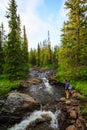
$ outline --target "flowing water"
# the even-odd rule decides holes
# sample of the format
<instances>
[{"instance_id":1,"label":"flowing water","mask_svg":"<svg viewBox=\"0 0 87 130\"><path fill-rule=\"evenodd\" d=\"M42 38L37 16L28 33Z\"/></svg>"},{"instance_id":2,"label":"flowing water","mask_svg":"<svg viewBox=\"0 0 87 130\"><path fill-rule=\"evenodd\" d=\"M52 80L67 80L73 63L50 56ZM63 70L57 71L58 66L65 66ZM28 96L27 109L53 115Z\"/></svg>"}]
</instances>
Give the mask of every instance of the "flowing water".
<instances>
[{"instance_id":1,"label":"flowing water","mask_svg":"<svg viewBox=\"0 0 87 130\"><path fill-rule=\"evenodd\" d=\"M60 99L62 92L61 94L61 89L63 92L63 88L59 88L54 86L51 86L49 83L48 76L50 73L50 71L43 72L39 72L33 69L31 69L30 72L30 76L31 78L35 77L33 78L38 78L42 80L43 82L41 84L37 85L32 85L26 90L27 94L31 95L34 99L38 100L41 105L41 109L39 110L37 110L33 112L29 115L30 114L26 114L30 116L28 116L24 117L22 121L18 124L16 124L12 127L7 129L10 130L26 130L27 126L33 122L35 122L35 120L43 118L43 115L47 115L52 118L51 119L50 124L48 124L50 128L51 127L54 130L59 130L58 120L58 116L60 112L59 108L58 110L59 97ZM47 105L49 106L48 110L42 110L45 108L42 106L46 106ZM49 130L46 127L45 128L45 130ZM36 129L39 130L39 128ZM35 127L34 129L36 130ZM43 130L44 130L44 128L42 129Z\"/></svg>"},{"instance_id":2,"label":"flowing water","mask_svg":"<svg viewBox=\"0 0 87 130\"><path fill-rule=\"evenodd\" d=\"M58 122L57 117L60 112L59 110L54 113L50 111L43 111L39 110L41 111L34 111L29 117L25 117L27 118L25 119L20 123L15 125L11 128L7 129L10 130L26 130L26 129L29 124L37 119L43 118L41 117L44 115L49 115L52 119L50 123L50 125L53 129L57 129L58 130Z\"/></svg>"},{"instance_id":3,"label":"flowing water","mask_svg":"<svg viewBox=\"0 0 87 130\"><path fill-rule=\"evenodd\" d=\"M45 90L46 91L51 94L53 93L53 91L52 87L49 83L48 79L45 77L42 78L45 86L46 87Z\"/></svg>"}]
</instances>

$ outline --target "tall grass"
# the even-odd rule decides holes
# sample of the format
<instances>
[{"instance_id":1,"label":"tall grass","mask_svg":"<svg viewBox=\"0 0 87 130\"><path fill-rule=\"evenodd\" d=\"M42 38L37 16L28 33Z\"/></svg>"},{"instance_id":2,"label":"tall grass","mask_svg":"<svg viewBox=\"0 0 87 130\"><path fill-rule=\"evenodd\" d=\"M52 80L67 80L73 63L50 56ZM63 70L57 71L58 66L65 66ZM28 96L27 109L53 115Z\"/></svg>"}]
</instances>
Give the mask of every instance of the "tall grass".
<instances>
[{"instance_id":1,"label":"tall grass","mask_svg":"<svg viewBox=\"0 0 87 130\"><path fill-rule=\"evenodd\" d=\"M87 96L87 81L76 81L72 82L73 85L76 90L80 92L83 96Z\"/></svg>"},{"instance_id":2,"label":"tall grass","mask_svg":"<svg viewBox=\"0 0 87 130\"><path fill-rule=\"evenodd\" d=\"M18 89L20 86L20 82L18 81L11 81L4 79L1 80L0 78L0 96L4 95L11 91L11 90Z\"/></svg>"}]
</instances>

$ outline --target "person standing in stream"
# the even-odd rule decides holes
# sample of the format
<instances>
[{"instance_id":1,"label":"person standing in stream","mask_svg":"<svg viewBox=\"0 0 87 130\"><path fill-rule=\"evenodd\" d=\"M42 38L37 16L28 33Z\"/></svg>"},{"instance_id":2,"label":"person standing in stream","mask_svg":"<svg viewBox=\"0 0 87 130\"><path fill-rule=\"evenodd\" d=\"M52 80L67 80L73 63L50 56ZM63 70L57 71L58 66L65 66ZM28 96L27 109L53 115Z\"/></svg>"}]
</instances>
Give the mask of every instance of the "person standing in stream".
<instances>
[{"instance_id":1,"label":"person standing in stream","mask_svg":"<svg viewBox=\"0 0 87 130\"><path fill-rule=\"evenodd\" d=\"M70 92L69 94L69 88L70 84L66 79L65 82L65 91L66 97L68 100L69 97Z\"/></svg>"}]
</instances>

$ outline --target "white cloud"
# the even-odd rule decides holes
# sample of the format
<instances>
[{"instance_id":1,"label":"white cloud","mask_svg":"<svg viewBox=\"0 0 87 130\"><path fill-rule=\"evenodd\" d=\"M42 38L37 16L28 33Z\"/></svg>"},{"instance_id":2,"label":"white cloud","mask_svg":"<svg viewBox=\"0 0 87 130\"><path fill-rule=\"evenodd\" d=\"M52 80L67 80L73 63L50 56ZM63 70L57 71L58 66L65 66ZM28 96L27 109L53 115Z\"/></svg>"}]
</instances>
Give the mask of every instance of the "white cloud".
<instances>
[{"instance_id":1,"label":"white cloud","mask_svg":"<svg viewBox=\"0 0 87 130\"><path fill-rule=\"evenodd\" d=\"M33 48L35 47L36 48L38 42L43 41L46 37L47 39L47 31L49 30L51 34L51 41L53 45L58 44L60 41L60 30L59 32L62 22L63 24L63 22L65 18L64 12L62 8L64 7L62 5L61 9L58 12L58 16L55 16L55 14L49 14L49 16L46 21L43 21L39 15L38 15L37 11L38 7L44 4L44 0L25 0L27 1L21 0L17 0L19 1L15 0L17 1L18 9L18 13L19 13L21 18L22 26L25 25L27 33L27 35L29 43L29 48L33 47ZM7 30L7 26L8 26L6 19L4 16L6 13L7 8L6 10L6 8L8 4L7 4L9 0L0 0L0 9L2 13L0 15L0 19L4 21L1 22L4 22L5 30ZM55 19L55 21L53 20ZM54 24L53 22L54 21Z\"/></svg>"},{"instance_id":2,"label":"white cloud","mask_svg":"<svg viewBox=\"0 0 87 130\"><path fill-rule=\"evenodd\" d=\"M61 31L64 21L68 18L66 17L67 11L64 7L64 4L66 0L63 0L62 6L61 6L60 10L58 10L57 20L58 30L59 42L61 38Z\"/></svg>"},{"instance_id":3,"label":"white cloud","mask_svg":"<svg viewBox=\"0 0 87 130\"><path fill-rule=\"evenodd\" d=\"M5 18L6 13L6 9L8 1L9 0L5 1L7 0L0 0L0 19L1 21L0 22L4 22L3 23L6 31L7 30L8 32L8 26L6 16ZM0 23L0 24L1 24L2 23Z\"/></svg>"},{"instance_id":4,"label":"white cloud","mask_svg":"<svg viewBox=\"0 0 87 130\"><path fill-rule=\"evenodd\" d=\"M29 44L30 48L32 47L36 47L38 42L43 41L46 37L47 39L47 32L49 29L53 36L54 34L55 36L55 30L56 30L54 26L54 25L51 24L51 22L54 16L52 15L54 14L50 14L48 20L49 21L44 21L38 16L37 11L37 7L38 7L42 4L44 4L44 1L42 0L43 1L39 0L35 0L34 2L27 1L26 5L25 5L26 7L25 12L20 12L22 21L22 23L26 25L28 40L29 38ZM52 38L53 40L55 39L53 38Z\"/></svg>"},{"instance_id":5,"label":"white cloud","mask_svg":"<svg viewBox=\"0 0 87 130\"><path fill-rule=\"evenodd\" d=\"M7 6L8 0L7 1L5 0L0 0L0 9L1 11L5 11Z\"/></svg>"}]
</instances>

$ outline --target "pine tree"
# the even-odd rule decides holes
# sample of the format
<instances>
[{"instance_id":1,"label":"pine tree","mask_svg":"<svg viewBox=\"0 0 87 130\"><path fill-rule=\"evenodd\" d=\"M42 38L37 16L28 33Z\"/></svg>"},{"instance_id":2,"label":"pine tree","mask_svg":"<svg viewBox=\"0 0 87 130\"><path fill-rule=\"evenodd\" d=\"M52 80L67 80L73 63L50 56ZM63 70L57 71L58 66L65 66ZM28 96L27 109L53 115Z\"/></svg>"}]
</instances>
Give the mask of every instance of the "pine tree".
<instances>
[{"instance_id":1,"label":"pine tree","mask_svg":"<svg viewBox=\"0 0 87 130\"><path fill-rule=\"evenodd\" d=\"M3 46L3 24L1 24L0 29L0 74L4 73L3 72L4 57Z\"/></svg>"},{"instance_id":2,"label":"pine tree","mask_svg":"<svg viewBox=\"0 0 87 130\"><path fill-rule=\"evenodd\" d=\"M19 43L19 47L22 51L22 42L21 29L21 24L20 15L18 15L17 18L17 38ZM22 53L22 52L21 51L21 53Z\"/></svg>"},{"instance_id":3,"label":"pine tree","mask_svg":"<svg viewBox=\"0 0 87 130\"><path fill-rule=\"evenodd\" d=\"M59 47L56 45L54 48L53 52L52 56L53 54L52 59L52 61L56 68L57 66L58 68L58 55Z\"/></svg>"},{"instance_id":4,"label":"pine tree","mask_svg":"<svg viewBox=\"0 0 87 130\"><path fill-rule=\"evenodd\" d=\"M28 58L29 60L28 53L28 40L27 39L25 25L23 28L23 38L22 49L23 53L22 51L23 55L23 59L24 65L28 64Z\"/></svg>"},{"instance_id":5,"label":"pine tree","mask_svg":"<svg viewBox=\"0 0 87 130\"><path fill-rule=\"evenodd\" d=\"M51 44L49 42L48 47L48 64L52 64L52 55Z\"/></svg>"},{"instance_id":6,"label":"pine tree","mask_svg":"<svg viewBox=\"0 0 87 130\"><path fill-rule=\"evenodd\" d=\"M40 59L41 49L39 44L38 42L37 54L37 65L40 66Z\"/></svg>"},{"instance_id":7,"label":"pine tree","mask_svg":"<svg viewBox=\"0 0 87 130\"><path fill-rule=\"evenodd\" d=\"M20 15L18 15L17 20L17 27L18 27L17 31L18 29L17 34L17 38L19 43L20 49L19 55L20 59L19 59L21 66L20 70L21 68L21 71L23 71L24 63L23 51L22 48L23 50L22 45L23 45L22 40L23 40L21 34L22 33L21 30L21 24Z\"/></svg>"},{"instance_id":8,"label":"pine tree","mask_svg":"<svg viewBox=\"0 0 87 130\"><path fill-rule=\"evenodd\" d=\"M37 64L37 58L36 57L37 53L36 49L32 49L32 47L29 53L29 63L34 66Z\"/></svg>"},{"instance_id":9,"label":"pine tree","mask_svg":"<svg viewBox=\"0 0 87 130\"><path fill-rule=\"evenodd\" d=\"M87 59L86 55L87 49L87 18L86 13L87 11L86 0L67 0L65 3L65 8L69 10L68 15L68 19L64 24L63 28L62 29L62 45L59 52L59 63L60 67L59 69L61 73L61 76L66 75L66 78L68 75L68 78L78 79L80 78L87 77L86 71L87 69L87 64L86 59Z\"/></svg>"},{"instance_id":10,"label":"pine tree","mask_svg":"<svg viewBox=\"0 0 87 130\"><path fill-rule=\"evenodd\" d=\"M7 12L6 17L7 17L9 21L8 20L9 26L9 31L7 44L5 50L5 64L4 71L8 76L9 79L13 79L17 78L15 79L19 78L20 73L21 69L21 64L20 60L21 62L21 57L20 53L21 49L20 44L19 33L19 29L18 24L19 26L18 21L17 10L17 6L15 0L10 0L9 3L8 11Z\"/></svg>"}]
</instances>

